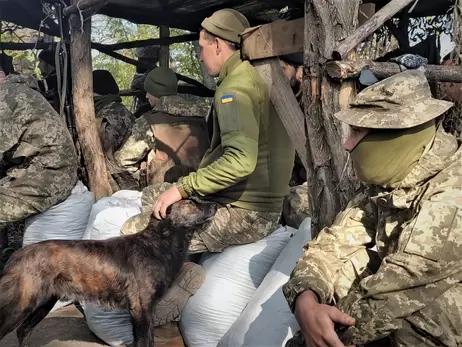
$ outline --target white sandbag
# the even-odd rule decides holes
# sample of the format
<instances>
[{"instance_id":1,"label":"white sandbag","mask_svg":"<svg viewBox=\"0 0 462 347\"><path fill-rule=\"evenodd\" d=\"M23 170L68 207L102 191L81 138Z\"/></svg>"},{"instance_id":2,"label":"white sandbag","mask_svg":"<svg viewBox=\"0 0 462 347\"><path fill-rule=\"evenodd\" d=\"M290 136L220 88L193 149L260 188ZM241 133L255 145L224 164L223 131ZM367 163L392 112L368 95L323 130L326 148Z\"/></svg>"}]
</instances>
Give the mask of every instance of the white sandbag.
<instances>
[{"instance_id":1,"label":"white sandbag","mask_svg":"<svg viewBox=\"0 0 462 347\"><path fill-rule=\"evenodd\" d=\"M23 239L23 246L47 240L80 240L84 235L90 213L94 200L94 196L81 181L78 181L74 188L72 189L71 194L66 200L41 213L32 216L25 219L25 231ZM69 305L72 301L58 301L51 311L54 311L62 307Z\"/></svg>"},{"instance_id":2,"label":"white sandbag","mask_svg":"<svg viewBox=\"0 0 462 347\"><path fill-rule=\"evenodd\" d=\"M114 237L120 236L120 229L127 219L141 212L141 192L133 191L119 191L110 197L103 198L96 203L93 207L84 239L102 240ZM133 335L130 315L128 311L122 310L112 310L90 303L82 302L81 304L84 311L87 324L90 330L102 340L111 346L126 345L133 343Z\"/></svg>"},{"instance_id":3,"label":"white sandbag","mask_svg":"<svg viewBox=\"0 0 462 347\"><path fill-rule=\"evenodd\" d=\"M301 225L299 229L294 235L282 251L260 286L256 291L243 312L228 331L219 342L217 347L257 346L278 347L284 347L286 342L299 330L299 326L286 301L282 291L282 287L287 281L298 260L303 255L303 247L307 242L311 240L311 218L306 218Z\"/></svg>"},{"instance_id":4,"label":"white sandbag","mask_svg":"<svg viewBox=\"0 0 462 347\"><path fill-rule=\"evenodd\" d=\"M92 207L87 226L83 239L97 239L99 240L120 235L120 229L123 224L128 218L141 212L141 197L142 193L138 191L126 190L121 190L109 197L105 197L96 202ZM109 210L108 209L120 206L121 209ZM101 215L99 214L107 209L108 211ZM121 216L116 213L118 212L122 212Z\"/></svg>"},{"instance_id":5,"label":"white sandbag","mask_svg":"<svg viewBox=\"0 0 462 347\"><path fill-rule=\"evenodd\" d=\"M46 211L32 216L25 219L25 232L23 240L23 246L46 240L58 239L63 240L77 240L82 239L86 229L89 216L94 200L94 194L88 190L82 182L78 181L72 191L70 196L63 202L52 207Z\"/></svg>"},{"instance_id":6,"label":"white sandbag","mask_svg":"<svg viewBox=\"0 0 462 347\"><path fill-rule=\"evenodd\" d=\"M252 244L228 247L223 253L205 253L200 261L206 272L206 280L197 293L189 299L180 319L180 328L187 347L214 347L237 319L266 275L295 230L289 227L281 227L264 239Z\"/></svg>"}]
</instances>

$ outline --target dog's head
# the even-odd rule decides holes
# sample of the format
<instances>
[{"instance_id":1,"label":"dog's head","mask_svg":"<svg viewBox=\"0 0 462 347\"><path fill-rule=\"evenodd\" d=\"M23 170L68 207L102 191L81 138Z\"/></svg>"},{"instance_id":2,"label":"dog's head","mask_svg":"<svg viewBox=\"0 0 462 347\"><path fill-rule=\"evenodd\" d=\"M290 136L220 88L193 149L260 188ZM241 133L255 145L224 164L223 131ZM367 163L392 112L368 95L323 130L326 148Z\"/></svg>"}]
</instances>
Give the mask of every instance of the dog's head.
<instances>
[{"instance_id":1,"label":"dog's head","mask_svg":"<svg viewBox=\"0 0 462 347\"><path fill-rule=\"evenodd\" d=\"M200 203L189 200L181 200L171 206L168 210L167 218L174 228L185 229L194 229L211 219L217 211L218 207L217 203L207 202L202 202Z\"/></svg>"}]
</instances>

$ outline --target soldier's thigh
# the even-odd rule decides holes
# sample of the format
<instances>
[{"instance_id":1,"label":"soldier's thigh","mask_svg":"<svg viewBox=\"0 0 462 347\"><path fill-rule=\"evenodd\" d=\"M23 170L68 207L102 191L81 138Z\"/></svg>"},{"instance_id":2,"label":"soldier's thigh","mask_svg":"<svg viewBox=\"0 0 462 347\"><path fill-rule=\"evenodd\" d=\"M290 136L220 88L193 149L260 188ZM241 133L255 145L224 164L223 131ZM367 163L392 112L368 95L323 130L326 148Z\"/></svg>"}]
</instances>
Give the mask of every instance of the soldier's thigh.
<instances>
[{"instance_id":1,"label":"soldier's thigh","mask_svg":"<svg viewBox=\"0 0 462 347\"><path fill-rule=\"evenodd\" d=\"M393 334L392 338L396 346L402 347L421 346L459 346L462 341L462 284L457 284L436 300L424 309L416 313L407 319L404 328Z\"/></svg>"},{"instance_id":2,"label":"soldier's thigh","mask_svg":"<svg viewBox=\"0 0 462 347\"><path fill-rule=\"evenodd\" d=\"M262 239L273 231L279 222L280 213L251 211L226 205L219 208L211 223L206 225L198 230L197 234L210 252L220 252L225 248L231 245L236 245L252 243Z\"/></svg>"}]
</instances>

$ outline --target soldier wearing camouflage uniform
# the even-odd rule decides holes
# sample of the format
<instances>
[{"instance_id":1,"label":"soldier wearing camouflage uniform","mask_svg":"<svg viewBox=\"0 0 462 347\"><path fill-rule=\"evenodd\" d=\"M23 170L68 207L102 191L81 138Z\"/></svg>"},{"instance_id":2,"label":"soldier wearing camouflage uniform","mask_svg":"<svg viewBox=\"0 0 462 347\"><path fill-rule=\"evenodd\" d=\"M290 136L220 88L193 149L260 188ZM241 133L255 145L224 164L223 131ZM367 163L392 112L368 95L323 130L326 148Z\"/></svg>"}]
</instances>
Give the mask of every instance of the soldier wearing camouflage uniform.
<instances>
[{"instance_id":1,"label":"soldier wearing camouflage uniform","mask_svg":"<svg viewBox=\"0 0 462 347\"><path fill-rule=\"evenodd\" d=\"M208 107L205 101L194 101L186 100L177 94L178 81L174 72L170 68L159 67L149 73L146 79L144 88L147 92L147 98L153 107L152 111L144 114L136 120L130 135L121 147L114 155L120 166L134 175L138 181L141 188L154 184L160 184L164 182L176 182L180 177L184 176L197 169L204 154L209 147L209 143L205 121L205 117Z\"/></svg>"},{"instance_id":2,"label":"soldier wearing camouflage uniform","mask_svg":"<svg viewBox=\"0 0 462 347\"><path fill-rule=\"evenodd\" d=\"M241 33L250 26L247 20L241 13L232 9L219 10L203 21L200 36L201 56L210 76L219 77L212 109L208 117L208 127L211 131L211 143L197 170L182 177L178 182L150 185L143 190L142 198L143 212L129 219L122 227L122 234L138 233L145 228L152 214L158 219L165 218L167 207L182 199L195 199L213 201L221 205L212 220L194 234L189 249L191 255L206 252L220 252L230 245L246 244L260 240L274 231L280 220L284 196L288 194L289 182L295 153L290 139L271 102L266 84L249 62L243 62L240 58L238 47ZM156 325L161 325L178 319L187 301L201 286L205 278L203 267L187 261L167 294L160 301L156 307L154 321Z\"/></svg>"},{"instance_id":3,"label":"soldier wearing camouflage uniform","mask_svg":"<svg viewBox=\"0 0 462 347\"><path fill-rule=\"evenodd\" d=\"M139 189L138 183L133 178L130 173L119 166L114 158L114 153L119 149L130 133L130 130L135 121L134 115L122 104L122 100L119 95L119 89L115 80L110 72L106 70L94 70L93 75L94 101L96 121L104 155L109 173L109 179L113 192L123 189L131 189L135 190Z\"/></svg>"},{"instance_id":4,"label":"soldier wearing camouflage uniform","mask_svg":"<svg viewBox=\"0 0 462 347\"><path fill-rule=\"evenodd\" d=\"M333 225L322 230L316 239L308 243L289 280L283 287L283 292L301 327L301 332L288 342L287 346L323 346L376 345L380 340L388 346L460 346L462 339L462 240L462 148L454 136L445 132L435 119L451 107L452 103L432 98L429 86L423 73L419 71L405 71L369 87L360 93L349 108L336 114L338 119L350 125L351 133L344 146L349 152L357 175L363 182L371 185L361 191L337 217Z\"/></svg>"},{"instance_id":5,"label":"soldier wearing camouflage uniform","mask_svg":"<svg viewBox=\"0 0 462 347\"><path fill-rule=\"evenodd\" d=\"M3 240L0 248L6 246L7 240L5 227L9 223L19 221L29 216L42 212L63 201L69 196L77 181L77 158L72 139L63 120L39 92L30 88L27 84L32 85L38 90L38 82L32 78L26 79L21 76L10 74L0 86L0 231ZM0 76L3 71L0 65Z\"/></svg>"}]
</instances>

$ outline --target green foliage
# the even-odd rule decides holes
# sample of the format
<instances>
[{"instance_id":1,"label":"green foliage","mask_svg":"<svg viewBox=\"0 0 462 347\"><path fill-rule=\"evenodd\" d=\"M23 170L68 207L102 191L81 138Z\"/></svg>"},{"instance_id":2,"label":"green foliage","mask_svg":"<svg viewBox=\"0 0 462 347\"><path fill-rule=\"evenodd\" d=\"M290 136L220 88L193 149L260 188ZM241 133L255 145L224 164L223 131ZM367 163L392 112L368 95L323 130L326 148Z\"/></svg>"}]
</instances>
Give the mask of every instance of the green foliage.
<instances>
[{"instance_id":1,"label":"green foliage","mask_svg":"<svg viewBox=\"0 0 462 347\"><path fill-rule=\"evenodd\" d=\"M36 37L34 30L23 28L9 22L1 21L0 26L1 30L0 35L0 42L29 43ZM39 73L35 63L37 54L37 50L33 50L15 51L5 50L5 53L12 57L15 70L21 73L28 73L32 72Z\"/></svg>"},{"instance_id":2,"label":"green foliage","mask_svg":"<svg viewBox=\"0 0 462 347\"><path fill-rule=\"evenodd\" d=\"M116 18L112 18L101 15L93 16L92 23L92 41L105 44L110 44L114 43L155 38L159 37L159 28L151 25L136 25L125 20ZM171 66L176 72L201 81L202 79L199 63L195 54L194 46L191 42L174 44L170 46L170 56ZM94 69L107 69L112 73L121 90L130 88L131 81L135 72L135 66L125 63L101 53L93 50L93 65ZM135 53L135 49L125 49L117 52L130 58L136 59ZM170 29L170 36L182 35L188 32L177 29ZM131 106L132 98L124 98L124 102L127 106Z\"/></svg>"}]
</instances>

